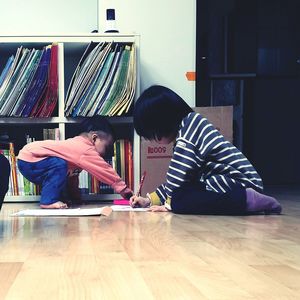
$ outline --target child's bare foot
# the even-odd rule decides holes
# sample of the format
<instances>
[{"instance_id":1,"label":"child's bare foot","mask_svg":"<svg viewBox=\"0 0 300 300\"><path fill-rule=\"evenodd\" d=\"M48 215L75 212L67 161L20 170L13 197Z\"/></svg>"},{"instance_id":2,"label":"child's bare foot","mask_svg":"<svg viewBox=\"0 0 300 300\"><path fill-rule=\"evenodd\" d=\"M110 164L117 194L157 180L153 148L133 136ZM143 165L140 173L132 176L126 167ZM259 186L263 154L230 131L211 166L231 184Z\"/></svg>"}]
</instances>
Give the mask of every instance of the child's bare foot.
<instances>
[{"instance_id":1,"label":"child's bare foot","mask_svg":"<svg viewBox=\"0 0 300 300\"><path fill-rule=\"evenodd\" d=\"M42 204L40 204L40 207L44 209L63 209L68 208L67 204L63 202L59 201L48 205Z\"/></svg>"}]
</instances>

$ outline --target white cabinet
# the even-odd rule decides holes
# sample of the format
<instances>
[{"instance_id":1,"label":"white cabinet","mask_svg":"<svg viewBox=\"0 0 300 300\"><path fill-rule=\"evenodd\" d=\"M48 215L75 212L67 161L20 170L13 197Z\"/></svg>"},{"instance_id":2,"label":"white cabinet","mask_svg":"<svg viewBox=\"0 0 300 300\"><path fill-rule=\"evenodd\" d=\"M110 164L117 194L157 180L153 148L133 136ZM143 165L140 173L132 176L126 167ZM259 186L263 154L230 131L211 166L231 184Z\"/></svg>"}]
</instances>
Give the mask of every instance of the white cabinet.
<instances>
[{"instance_id":1,"label":"white cabinet","mask_svg":"<svg viewBox=\"0 0 300 300\"><path fill-rule=\"evenodd\" d=\"M60 135L60 139L66 139L72 130L72 126L78 122L80 118L65 117L65 99L71 79L80 59L90 42L100 43L101 42L109 42L129 44L134 44L136 51L136 84L134 100L136 99L140 92L139 88L140 84L139 75L139 36L134 34L123 35L119 34L100 35L98 34L88 34L86 35L62 35L40 36L0 36L0 72L4 69L6 62L10 56L15 54L18 47L22 46L27 48L31 48L41 49L49 44L58 43L58 100L57 107L53 116L49 118L21 117L0 117L0 132L8 132L10 137L14 142L17 150L23 146L26 133L41 135L43 128L59 128ZM133 144L133 160L134 188L137 188L140 176L140 140L133 128L133 119L130 112L124 116L115 116L108 118L114 127L119 138L127 138L131 140ZM31 201L39 199L35 196L6 196L5 201ZM103 195L99 194L91 197L98 200L114 199L116 195Z\"/></svg>"}]
</instances>

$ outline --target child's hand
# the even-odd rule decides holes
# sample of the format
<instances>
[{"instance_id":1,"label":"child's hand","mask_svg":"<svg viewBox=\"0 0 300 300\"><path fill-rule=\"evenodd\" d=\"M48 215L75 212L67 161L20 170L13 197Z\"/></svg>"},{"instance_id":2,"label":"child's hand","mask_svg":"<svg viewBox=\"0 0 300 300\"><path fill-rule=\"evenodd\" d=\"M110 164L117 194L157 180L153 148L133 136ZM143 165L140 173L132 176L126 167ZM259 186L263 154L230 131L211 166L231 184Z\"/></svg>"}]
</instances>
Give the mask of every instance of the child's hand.
<instances>
[{"instance_id":1,"label":"child's hand","mask_svg":"<svg viewBox=\"0 0 300 300\"><path fill-rule=\"evenodd\" d=\"M129 200L131 196L132 198L133 194L133 191L132 193L131 189L128 188L124 189L124 190L120 192L120 194L124 199Z\"/></svg>"},{"instance_id":2,"label":"child's hand","mask_svg":"<svg viewBox=\"0 0 300 300\"><path fill-rule=\"evenodd\" d=\"M150 199L148 198L146 198L134 195L130 199L130 204L133 208L136 207L144 207L142 208L148 207L151 203Z\"/></svg>"},{"instance_id":3,"label":"child's hand","mask_svg":"<svg viewBox=\"0 0 300 300\"><path fill-rule=\"evenodd\" d=\"M164 205L158 206L160 205L154 205L150 207L150 211L155 212L168 212L168 210Z\"/></svg>"}]
</instances>

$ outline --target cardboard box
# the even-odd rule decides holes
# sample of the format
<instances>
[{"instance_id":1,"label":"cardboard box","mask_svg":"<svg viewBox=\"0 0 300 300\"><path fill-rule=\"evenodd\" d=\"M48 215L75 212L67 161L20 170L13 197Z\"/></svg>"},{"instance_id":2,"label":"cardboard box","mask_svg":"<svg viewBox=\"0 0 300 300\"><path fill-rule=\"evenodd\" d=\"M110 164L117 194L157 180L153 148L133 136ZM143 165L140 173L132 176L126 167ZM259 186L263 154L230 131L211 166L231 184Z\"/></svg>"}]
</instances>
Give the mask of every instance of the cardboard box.
<instances>
[{"instance_id":1,"label":"cardboard box","mask_svg":"<svg viewBox=\"0 0 300 300\"><path fill-rule=\"evenodd\" d=\"M145 196L147 192L153 192L160 185L165 182L166 175L173 151L173 144L163 145L153 142L148 141L142 138L141 141L141 147L140 151L141 157L141 175L145 171L147 172L141 192L142 196ZM193 109L209 120L222 134L226 139L232 142L233 136L233 106L219 106L217 107L197 107Z\"/></svg>"},{"instance_id":2,"label":"cardboard box","mask_svg":"<svg viewBox=\"0 0 300 300\"><path fill-rule=\"evenodd\" d=\"M142 138L141 141L141 175L146 170L146 175L143 186L141 190L141 195L145 196L147 192L152 192L160 185L165 182L166 174L170 161L172 157L173 149L173 144L163 145L153 142L151 142Z\"/></svg>"},{"instance_id":3,"label":"cardboard box","mask_svg":"<svg viewBox=\"0 0 300 300\"><path fill-rule=\"evenodd\" d=\"M213 124L215 128L219 130L221 134L225 137L225 139L231 142L232 144L233 138L233 106L218 106L214 107L197 107L193 108L195 112L199 113L200 114L209 120L209 122Z\"/></svg>"}]
</instances>

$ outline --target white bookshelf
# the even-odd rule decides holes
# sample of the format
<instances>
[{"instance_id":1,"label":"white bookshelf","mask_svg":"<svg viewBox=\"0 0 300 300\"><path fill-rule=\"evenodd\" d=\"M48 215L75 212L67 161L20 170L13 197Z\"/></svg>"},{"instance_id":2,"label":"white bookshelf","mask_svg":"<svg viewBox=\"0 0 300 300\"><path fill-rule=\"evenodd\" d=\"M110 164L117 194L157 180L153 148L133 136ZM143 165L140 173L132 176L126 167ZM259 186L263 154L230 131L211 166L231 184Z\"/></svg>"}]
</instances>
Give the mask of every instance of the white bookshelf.
<instances>
[{"instance_id":1,"label":"white bookshelf","mask_svg":"<svg viewBox=\"0 0 300 300\"><path fill-rule=\"evenodd\" d=\"M26 118L0 117L0 127L7 126L18 128L18 126L40 126L52 124L57 126L60 131L60 138L65 140L66 134L66 125L78 122L81 118L73 118L65 117L64 112L65 106L65 94L68 87L64 85L69 85L66 81L67 74L71 76L71 70L68 74L68 60L74 53L77 58L77 63L75 58L73 64L77 64L84 50L89 42L107 42L134 43L136 48L136 87L135 100L140 93L140 80L139 55L140 37L136 34L102 34L92 33L90 34L68 35L44 35L8 36L0 36L0 62L1 72L4 67L5 61L9 55L15 54L16 48L22 45L29 48L39 47L48 45L52 43L58 43L58 75L59 87L58 110L57 116L49 118ZM133 134L133 155L134 189L138 187L140 176L140 139L133 129L133 117L110 117L110 121L113 125L130 127ZM6 196L4 202L30 202L39 200L39 196ZM111 200L120 195L112 194L98 194L96 195L84 195L84 199L91 200Z\"/></svg>"}]
</instances>

